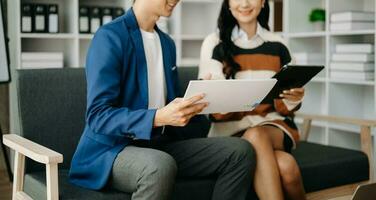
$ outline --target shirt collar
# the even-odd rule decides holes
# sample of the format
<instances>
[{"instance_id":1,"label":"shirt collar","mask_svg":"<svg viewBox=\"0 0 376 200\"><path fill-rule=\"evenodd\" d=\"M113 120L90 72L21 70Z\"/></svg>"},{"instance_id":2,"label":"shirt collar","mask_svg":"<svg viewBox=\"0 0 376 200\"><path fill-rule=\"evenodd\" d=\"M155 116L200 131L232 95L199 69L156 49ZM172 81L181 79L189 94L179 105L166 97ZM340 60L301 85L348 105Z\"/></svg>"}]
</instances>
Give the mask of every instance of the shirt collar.
<instances>
[{"instance_id":1,"label":"shirt collar","mask_svg":"<svg viewBox=\"0 0 376 200\"><path fill-rule=\"evenodd\" d=\"M235 26L232 32L232 36L231 37L233 41L240 39L240 40L245 41L251 41L259 37L265 41L264 35L267 30L262 27L258 22L257 24L257 28L256 33L253 37L249 39L246 32L237 25L238 26Z\"/></svg>"}]
</instances>

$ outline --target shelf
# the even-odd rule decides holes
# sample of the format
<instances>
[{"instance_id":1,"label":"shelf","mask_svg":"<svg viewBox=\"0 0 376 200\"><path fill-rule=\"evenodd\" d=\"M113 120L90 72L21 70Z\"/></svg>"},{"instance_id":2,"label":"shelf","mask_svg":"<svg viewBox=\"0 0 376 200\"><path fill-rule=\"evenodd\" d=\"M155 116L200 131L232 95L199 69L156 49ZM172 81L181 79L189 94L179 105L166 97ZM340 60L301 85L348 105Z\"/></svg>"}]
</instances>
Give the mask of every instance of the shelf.
<instances>
[{"instance_id":1,"label":"shelf","mask_svg":"<svg viewBox=\"0 0 376 200\"><path fill-rule=\"evenodd\" d=\"M22 33L20 34L21 38L41 39L74 39L76 38L76 34L70 33L58 33L54 34L50 33Z\"/></svg>"},{"instance_id":2,"label":"shelf","mask_svg":"<svg viewBox=\"0 0 376 200\"><path fill-rule=\"evenodd\" d=\"M337 124L329 123L328 126L328 128L337 130L344 131L348 132L357 133L359 134L360 132L360 128L361 127L352 125L344 124Z\"/></svg>"},{"instance_id":3,"label":"shelf","mask_svg":"<svg viewBox=\"0 0 376 200\"><path fill-rule=\"evenodd\" d=\"M318 37L322 37L326 36L326 32L322 31L323 32L303 32L293 33L289 33L285 34L287 37L292 38L309 38Z\"/></svg>"},{"instance_id":4,"label":"shelf","mask_svg":"<svg viewBox=\"0 0 376 200\"><path fill-rule=\"evenodd\" d=\"M373 30L364 30L348 31L331 31L328 33L332 36L345 36L350 35L348 36L355 35L370 35L375 34L375 29L371 29Z\"/></svg>"},{"instance_id":5,"label":"shelf","mask_svg":"<svg viewBox=\"0 0 376 200\"><path fill-rule=\"evenodd\" d=\"M326 82L326 78L322 77L316 77L318 78L314 78L310 81L312 82L319 83L325 83Z\"/></svg>"},{"instance_id":6,"label":"shelf","mask_svg":"<svg viewBox=\"0 0 376 200\"><path fill-rule=\"evenodd\" d=\"M94 37L94 34L79 34L79 38L81 39L85 39L90 40Z\"/></svg>"},{"instance_id":7,"label":"shelf","mask_svg":"<svg viewBox=\"0 0 376 200\"><path fill-rule=\"evenodd\" d=\"M372 86L376 83L373 81L363 81L351 80L335 79L329 79L330 84L331 83L346 84L364 85L368 86Z\"/></svg>"}]
</instances>

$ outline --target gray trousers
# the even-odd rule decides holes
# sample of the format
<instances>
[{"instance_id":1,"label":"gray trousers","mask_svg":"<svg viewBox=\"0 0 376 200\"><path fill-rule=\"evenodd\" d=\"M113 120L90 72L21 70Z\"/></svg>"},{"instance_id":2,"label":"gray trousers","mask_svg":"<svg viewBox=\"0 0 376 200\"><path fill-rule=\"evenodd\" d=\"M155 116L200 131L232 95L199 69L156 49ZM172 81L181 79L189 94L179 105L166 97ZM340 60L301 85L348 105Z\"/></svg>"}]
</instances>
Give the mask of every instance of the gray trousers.
<instances>
[{"instance_id":1,"label":"gray trousers","mask_svg":"<svg viewBox=\"0 0 376 200\"><path fill-rule=\"evenodd\" d=\"M255 155L252 147L250 143L242 139L233 137L226 137L224 138L202 138L185 140L160 144L147 144L150 142L135 142L135 144L125 147L118 155L114 163L111 180L111 184L114 188L128 193L132 193L132 200L140 200L148 199L159 200L170 199L176 177L181 178L187 177L192 178L213 177L214 175L217 179L213 192L212 199L219 200L245 200L252 184L255 166Z\"/></svg>"}]
</instances>

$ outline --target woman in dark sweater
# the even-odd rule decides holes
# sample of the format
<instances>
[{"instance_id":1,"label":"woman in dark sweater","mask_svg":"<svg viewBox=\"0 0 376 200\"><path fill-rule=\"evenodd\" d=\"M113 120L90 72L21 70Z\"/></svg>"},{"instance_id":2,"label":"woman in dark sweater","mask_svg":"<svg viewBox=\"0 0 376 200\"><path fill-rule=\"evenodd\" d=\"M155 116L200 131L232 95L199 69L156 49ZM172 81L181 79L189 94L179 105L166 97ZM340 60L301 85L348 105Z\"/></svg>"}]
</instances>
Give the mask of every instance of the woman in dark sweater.
<instances>
[{"instance_id":1,"label":"woman in dark sweater","mask_svg":"<svg viewBox=\"0 0 376 200\"><path fill-rule=\"evenodd\" d=\"M305 194L298 165L290 153L291 149L295 148L299 139L299 133L293 119L295 111L300 108L304 93L304 88L296 88L282 92L281 98L275 99L273 104L262 104L252 111L247 112L225 113L210 115L213 122L209 136L239 136L252 143L256 151L257 161L254 183L256 192L260 199L283 199L284 193L290 199L305 199ZM203 43L201 51L200 71L199 76L203 78L210 74L213 79L247 79L270 78L281 69L281 67L291 62L291 57L288 49L279 36L269 31L268 21L269 15L269 6L267 0L224 0L218 22L219 31L208 36Z\"/></svg>"}]
</instances>

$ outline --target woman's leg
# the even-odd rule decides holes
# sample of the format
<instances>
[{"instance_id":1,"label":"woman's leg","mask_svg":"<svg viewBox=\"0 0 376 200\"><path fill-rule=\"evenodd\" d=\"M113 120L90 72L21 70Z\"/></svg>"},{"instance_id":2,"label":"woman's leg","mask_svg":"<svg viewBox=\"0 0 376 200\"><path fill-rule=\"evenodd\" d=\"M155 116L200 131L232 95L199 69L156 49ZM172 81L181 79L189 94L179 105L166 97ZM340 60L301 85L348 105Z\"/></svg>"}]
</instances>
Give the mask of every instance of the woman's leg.
<instances>
[{"instance_id":1,"label":"woman's leg","mask_svg":"<svg viewBox=\"0 0 376 200\"><path fill-rule=\"evenodd\" d=\"M300 171L297 163L293 156L291 154L281 151L276 150L278 151L275 151L275 156L277 160L278 165L281 176L281 180L285 194L289 200L306 200L304 188L301 177Z\"/></svg>"},{"instance_id":2,"label":"woman's leg","mask_svg":"<svg viewBox=\"0 0 376 200\"><path fill-rule=\"evenodd\" d=\"M281 183L280 175L276 158L274 152L276 150L283 150L283 140L284 134L282 130L278 128L270 126L260 126L258 127L250 128L244 133L242 137L252 143L256 153L256 166L254 184L255 190L258 196L262 200L278 200L283 199L283 193Z\"/></svg>"},{"instance_id":3,"label":"woman's leg","mask_svg":"<svg viewBox=\"0 0 376 200\"><path fill-rule=\"evenodd\" d=\"M150 199L161 200L165 200L170 199L172 192L176 174L177 172L177 168L175 160L167 153L157 150L149 148L144 148L133 146L126 146L118 155L113 165L111 180L111 184L115 189L132 194L132 200Z\"/></svg>"}]
</instances>

